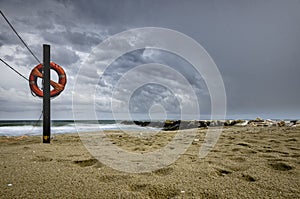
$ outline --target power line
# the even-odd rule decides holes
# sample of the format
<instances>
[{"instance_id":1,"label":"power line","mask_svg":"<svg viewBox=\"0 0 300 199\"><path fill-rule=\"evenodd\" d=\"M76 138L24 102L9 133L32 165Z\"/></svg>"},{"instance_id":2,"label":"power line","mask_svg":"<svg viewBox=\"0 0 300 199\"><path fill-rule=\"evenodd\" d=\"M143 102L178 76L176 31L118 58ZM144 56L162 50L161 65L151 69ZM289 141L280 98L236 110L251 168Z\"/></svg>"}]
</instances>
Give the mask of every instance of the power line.
<instances>
[{"instance_id":1,"label":"power line","mask_svg":"<svg viewBox=\"0 0 300 199\"><path fill-rule=\"evenodd\" d=\"M12 70L22 77L26 80L29 81L29 79L27 78L15 69L6 62L0 58L0 62L1 61Z\"/></svg>"},{"instance_id":2,"label":"power line","mask_svg":"<svg viewBox=\"0 0 300 199\"><path fill-rule=\"evenodd\" d=\"M18 37L28 50L37 61L38 63L42 63L41 62L35 55L31 50L26 43L20 36L17 31L16 31L12 25L5 16L3 12L0 9L0 12L3 17L8 24ZM23 75L15 69L2 59L0 57L0 61L2 62L12 70L27 81L29 82L29 79ZM43 114L43 111L42 111L39 117L39 118L36 123L33 127L33 129L35 125L36 127L39 121L40 121ZM32 91L31 90L31 94L34 96L35 96ZM32 128L31 132L33 130Z\"/></svg>"},{"instance_id":3,"label":"power line","mask_svg":"<svg viewBox=\"0 0 300 199\"><path fill-rule=\"evenodd\" d=\"M0 61L2 62L12 70L15 72L27 81L29 82L30 80L23 75L15 69L2 59L0 57ZM37 96L31 91L31 94L35 97Z\"/></svg>"},{"instance_id":4,"label":"power line","mask_svg":"<svg viewBox=\"0 0 300 199\"><path fill-rule=\"evenodd\" d=\"M20 36L17 32L12 25L5 16L3 12L0 10L0 12L3 17L8 24L18 37L29 51L32 55L37 61L39 63L41 63L39 60L31 50L25 42Z\"/></svg>"}]
</instances>

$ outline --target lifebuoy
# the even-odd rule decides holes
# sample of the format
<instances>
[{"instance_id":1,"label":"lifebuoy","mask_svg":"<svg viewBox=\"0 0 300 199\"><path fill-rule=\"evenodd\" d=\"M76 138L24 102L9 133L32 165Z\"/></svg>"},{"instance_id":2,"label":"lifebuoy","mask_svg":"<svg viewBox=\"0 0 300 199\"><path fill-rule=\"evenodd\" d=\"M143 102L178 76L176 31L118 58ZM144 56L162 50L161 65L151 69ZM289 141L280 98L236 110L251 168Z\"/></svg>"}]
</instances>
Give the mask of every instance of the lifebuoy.
<instances>
[{"instance_id":1,"label":"lifebuoy","mask_svg":"<svg viewBox=\"0 0 300 199\"><path fill-rule=\"evenodd\" d=\"M59 79L58 83L54 82L55 81L50 80L50 83L53 88L50 92L50 96L53 97L58 96L64 89L67 81L66 76L66 74L62 67L53 62L50 62L50 68L54 70L55 70L58 75ZM40 97L43 97L43 91L38 87L37 82L37 78L43 78L42 70L43 66L44 65L40 64L36 66L32 69L32 70L29 77L29 84L31 91L35 94Z\"/></svg>"}]
</instances>

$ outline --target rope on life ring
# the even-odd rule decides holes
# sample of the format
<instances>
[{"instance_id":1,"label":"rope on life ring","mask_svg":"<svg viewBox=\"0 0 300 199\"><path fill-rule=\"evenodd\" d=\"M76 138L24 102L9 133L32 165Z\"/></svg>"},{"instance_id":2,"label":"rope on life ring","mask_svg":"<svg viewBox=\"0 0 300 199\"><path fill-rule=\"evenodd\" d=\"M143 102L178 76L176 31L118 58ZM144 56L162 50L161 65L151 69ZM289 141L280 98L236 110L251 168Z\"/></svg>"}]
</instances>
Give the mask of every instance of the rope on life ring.
<instances>
[{"instance_id":1,"label":"rope on life ring","mask_svg":"<svg viewBox=\"0 0 300 199\"><path fill-rule=\"evenodd\" d=\"M67 81L66 74L62 67L61 67L57 64L53 62L50 62L50 68L54 70L55 70L58 75L59 79L58 83L54 82L55 81L50 80L50 84L53 88L50 92L50 97L55 97L59 95L64 89ZM32 70L29 77L29 85L32 92L36 95L40 97L43 97L43 91L38 87L37 82L37 78L43 78L42 70L44 65L40 64L36 66L32 69Z\"/></svg>"}]
</instances>

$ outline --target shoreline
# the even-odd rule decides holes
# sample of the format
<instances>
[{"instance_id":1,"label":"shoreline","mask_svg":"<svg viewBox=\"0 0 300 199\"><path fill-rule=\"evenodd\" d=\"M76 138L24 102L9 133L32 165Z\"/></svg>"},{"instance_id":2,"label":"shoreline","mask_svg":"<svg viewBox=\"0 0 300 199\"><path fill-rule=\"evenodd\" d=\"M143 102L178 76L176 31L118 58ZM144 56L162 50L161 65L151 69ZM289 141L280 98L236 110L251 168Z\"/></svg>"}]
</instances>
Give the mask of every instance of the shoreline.
<instances>
[{"instance_id":1,"label":"shoreline","mask_svg":"<svg viewBox=\"0 0 300 199\"><path fill-rule=\"evenodd\" d=\"M101 131L117 130L134 131L169 131L189 129L198 128L209 128L218 127L220 128L231 127L300 127L300 120L272 120L268 119L266 120L258 118L254 120L240 120L242 119L234 120L176 120L154 121L139 120L131 121L123 120L125 121L114 121L110 120L104 121L88 121L75 125L75 123L70 121L55 121L51 126L52 130L52 135L66 134L70 134L75 132L80 133L88 132ZM28 121L20 121L22 122L14 121L9 122L7 121L0 121L0 136L13 136L18 137L23 136L40 135L43 127L40 126L28 125L32 122Z\"/></svg>"}]
</instances>

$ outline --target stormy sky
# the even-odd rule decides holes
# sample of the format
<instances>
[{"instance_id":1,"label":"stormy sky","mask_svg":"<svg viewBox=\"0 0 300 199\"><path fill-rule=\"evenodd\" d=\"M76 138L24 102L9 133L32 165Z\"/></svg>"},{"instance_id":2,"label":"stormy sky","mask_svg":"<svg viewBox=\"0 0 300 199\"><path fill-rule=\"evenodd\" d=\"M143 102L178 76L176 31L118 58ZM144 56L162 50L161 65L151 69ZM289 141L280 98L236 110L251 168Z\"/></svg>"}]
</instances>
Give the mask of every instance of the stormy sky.
<instances>
[{"instance_id":1,"label":"stormy sky","mask_svg":"<svg viewBox=\"0 0 300 199\"><path fill-rule=\"evenodd\" d=\"M42 44L51 44L51 60L62 66L67 73L68 81L65 91L52 101L52 119L73 119L73 98L76 97L76 107L83 110L92 102L94 109L92 113L100 119L112 118L114 111L128 111L137 118L158 117L168 118L175 117L182 113L181 103L191 104L187 109L192 112L195 108L191 100L196 100L203 118L209 117L212 105L206 82L187 60L173 53L158 49L148 48L140 49L121 55L102 72L97 65L105 55L101 53L97 59L93 58L99 44L114 35L131 29L147 27L160 27L180 32L200 43L216 64L223 80L226 92L227 118L254 118L258 116L266 118L300 118L300 94L299 90L300 80L300 0L243 1L229 0L220 1L214 0L193 1L159 0L113 0L71 1L67 0L47 1L27 0L0 0L0 8L39 59L42 60ZM27 82L0 62L0 119L38 119L42 109L42 99L32 96ZM0 57L28 77L31 69L38 64L1 17L0 22ZM136 86L141 80L152 79L152 83ZM84 92L85 88L95 87L94 93ZM128 87L119 85L123 81L123 85L132 85L135 90L128 91ZM89 113L83 113L82 118L89 119ZM193 89L196 99L188 94ZM56 74L52 73L53 79L57 81ZM125 76L134 70L133 76ZM179 74L174 76L169 74Z\"/></svg>"}]
</instances>

